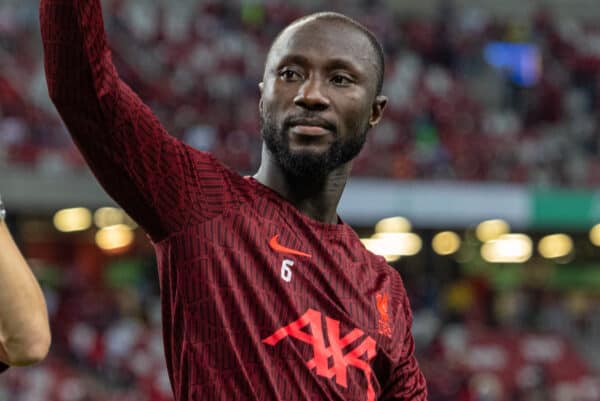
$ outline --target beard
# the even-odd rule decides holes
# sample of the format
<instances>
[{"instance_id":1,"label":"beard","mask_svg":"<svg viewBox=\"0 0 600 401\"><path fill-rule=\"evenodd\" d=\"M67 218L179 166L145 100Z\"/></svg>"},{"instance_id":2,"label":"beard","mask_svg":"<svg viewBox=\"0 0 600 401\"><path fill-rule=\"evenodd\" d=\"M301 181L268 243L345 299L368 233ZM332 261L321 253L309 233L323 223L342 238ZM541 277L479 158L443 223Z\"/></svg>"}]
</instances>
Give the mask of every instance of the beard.
<instances>
[{"instance_id":1,"label":"beard","mask_svg":"<svg viewBox=\"0 0 600 401\"><path fill-rule=\"evenodd\" d=\"M273 118L267 113L261 113L261 134L267 148L273 156L277 163L288 176L300 179L314 179L323 178L332 171L355 158L363 148L369 128L368 124L360 128L358 135L348 137L344 140L339 137L337 130L333 130L334 138L327 150L323 152L306 151L291 151L289 144L289 132L291 125L285 122L278 127Z\"/></svg>"}]
</instances>

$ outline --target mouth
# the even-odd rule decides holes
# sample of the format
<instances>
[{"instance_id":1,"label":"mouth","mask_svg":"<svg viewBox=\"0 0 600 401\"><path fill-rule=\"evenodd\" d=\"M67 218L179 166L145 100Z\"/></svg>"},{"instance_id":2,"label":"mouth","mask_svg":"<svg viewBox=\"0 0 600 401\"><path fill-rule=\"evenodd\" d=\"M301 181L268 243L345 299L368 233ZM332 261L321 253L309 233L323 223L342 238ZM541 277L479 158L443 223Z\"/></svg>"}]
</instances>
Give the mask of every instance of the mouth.
<instances>
[{"instance_id":1,"label":"mouth","mask_svg":"<svg viewBox=\"0 0 600 401\"><path fill-rule=\"evenodd\" d=\"M291 133L298 135L311 136L315 137L322 136L335 133L335 125L326 120L322 119L293 118L288 121L287 125L289 126Z\"/></svg>"},{"instance_id":2,"label":"mouth","mask_svg":"<svg viewBox=\"0 0 600 401\"><path fill-rule=\"evenodd\" d=\"M321 126L305 125L295 125L291 127L291 133L298 135L313 136L323 136L331 133L331 131Z\"/></svg>"}]
</instances>

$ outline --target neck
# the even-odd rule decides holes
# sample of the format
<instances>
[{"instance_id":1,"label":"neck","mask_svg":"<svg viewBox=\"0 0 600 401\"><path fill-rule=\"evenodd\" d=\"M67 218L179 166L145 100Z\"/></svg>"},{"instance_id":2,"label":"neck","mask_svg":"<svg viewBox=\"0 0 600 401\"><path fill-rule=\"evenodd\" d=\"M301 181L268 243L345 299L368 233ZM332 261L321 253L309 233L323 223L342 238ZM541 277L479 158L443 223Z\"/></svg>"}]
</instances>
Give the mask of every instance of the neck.
<instances>
[{"instance_id":1,"label":"neck","mask_svg":"<svg viewBox=\"0 0 600 401\"><path fill-rule=\"evenodd\" d=\"M254 176L256 180L278 193L312 219L326 223L334 224L338 223L337 214L337 207L351 169L351 162L344 164L320 178L310 177L299 177L286 173L276 162L263 144L261 164L258 171Z\"/></svg>"}]
</instances>

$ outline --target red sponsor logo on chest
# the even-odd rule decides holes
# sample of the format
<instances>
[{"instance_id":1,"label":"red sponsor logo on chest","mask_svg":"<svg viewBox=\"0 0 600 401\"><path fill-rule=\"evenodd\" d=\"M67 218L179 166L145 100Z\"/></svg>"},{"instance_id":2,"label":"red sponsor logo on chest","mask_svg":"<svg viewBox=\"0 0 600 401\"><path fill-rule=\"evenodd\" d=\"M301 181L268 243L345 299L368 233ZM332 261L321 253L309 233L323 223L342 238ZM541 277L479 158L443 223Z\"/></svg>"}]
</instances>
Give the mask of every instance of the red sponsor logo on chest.
<instances>
[{"instance_id":1,"label":"red sponsor logo on chest","mask_svg":"<svg viewBox=\"0 0 600 401\"><path fill-rule=\"evenodd\" d=\"M335 382L344 388L348 388L347 375L347 370L349 366L360 369L364 372L367 383L367 401L375 401L375 394L372 384L372 369L368 362L376 356L376 341L357 327L344 336L340 338L340 321L325 317L327 333L323 326L321 313L309 308L299 319L277 330L270 336L262 340L263 343L273 346L286 337L292 337L312 346L313 352L313 358L306 362L307 369L315 369L317 374L328 379L335 377ZM361 342L353 348L348 347L362 338ZM305 326L310 326L310 334L302 330ZM325 334L329 340L329 347L325 343Z\"/></svg>"}]
</instances>

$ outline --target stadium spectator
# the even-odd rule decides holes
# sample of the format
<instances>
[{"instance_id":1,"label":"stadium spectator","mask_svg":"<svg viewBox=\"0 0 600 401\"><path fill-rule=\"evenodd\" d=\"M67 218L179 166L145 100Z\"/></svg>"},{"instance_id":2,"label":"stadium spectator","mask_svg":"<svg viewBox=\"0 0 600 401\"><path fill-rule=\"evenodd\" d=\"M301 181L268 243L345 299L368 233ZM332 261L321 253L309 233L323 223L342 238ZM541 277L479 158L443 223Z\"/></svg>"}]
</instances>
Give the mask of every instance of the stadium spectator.
<instances>
[{"instance_id":1,"label":"stadium spectator","mask_svg":"<svg viewBox=\"0 0 600 401\"><path fill-rule=\"evenodd\" d=\"M390 96L389 120L376 129L354 167L357 174L402 179L449 179L527 183L537 185L592 186L597 184L600 167L598 125L595 111L598 95L595 72L600 69L600 57L594 45L598 33L593 25L570 19L554 19L546 13L535 14L529 21L516 23L488 16L482 9L444 9L444 18L429 19L403 16L384 7L367 9L357 1L343 4L350 15L366 15L365 20L383 39L389 59L386 91ZM258 61L267 51L270 35L280 30L290 19L307 12L307 6L269 2L230 4L179 2L176 11L159 1L148 5L135 1L108 1L107 23L116 63L122 76L148 103L172 133L213 154L240 172L250 172L258 166L259 122L254 109L259 95L252 82L259 80L262 66ZM42 169L49 166L60 173L65 168L82 168L83 164L43 94L43 75L34 17L10 3L0 9L0 47L0 111L6 121L0 129L11 134L3 138L4 159L12 163L22 163ZM539 76L531 86L521 86L486 62L484 55L487 44L500 41L531 44L539 50ZM196 132L210 132L206 139L199 141ZM209 85L197 86L211 76Z\"/></svg>"}]
</instances>

